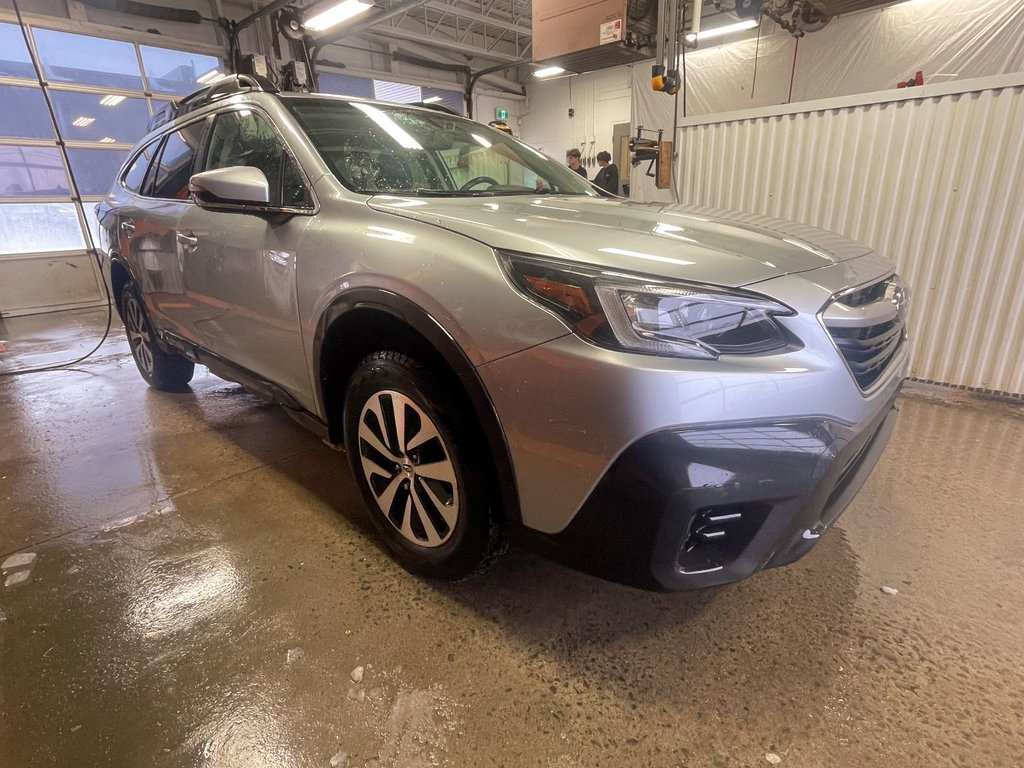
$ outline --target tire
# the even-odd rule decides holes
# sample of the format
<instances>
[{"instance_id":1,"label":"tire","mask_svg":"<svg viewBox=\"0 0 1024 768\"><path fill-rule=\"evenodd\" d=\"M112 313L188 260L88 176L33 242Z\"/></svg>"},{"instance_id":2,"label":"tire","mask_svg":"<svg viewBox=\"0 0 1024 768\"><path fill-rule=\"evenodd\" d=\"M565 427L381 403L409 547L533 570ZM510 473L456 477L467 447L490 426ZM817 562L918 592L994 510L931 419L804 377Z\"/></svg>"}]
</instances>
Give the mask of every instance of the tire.
<instances>
[{"instance_id":1,"label":"tire","mask_svg":"<svg viewBox=\"0 0 1024 768\"><path fill-rule=\"evenodd\" d=\"M160 391L179 392L186 389L194 374L194 363L181 355L165 352L158 346L141 296L134 282L128 281L122 290L121 305L123 319L133 358L140 373L149 385Z\"/></svg>"},{"instance_id":2,"label":"tire","mask_svg":"<svg viewBox=\"0 0 1024 768\"><path fill-rule=\"evenodd\" d=\"M475 424L465 416L466 410L421 363L409 356L395 351L378 351L363 359L348 385L344 407L345 441L352 471L378 531L398 561L408 570L427 577L455 580L483 570L501 553L502 541L490 481L493 475ZM396 427L404 423L403 435Z\"/></svg>"}]
</instances>

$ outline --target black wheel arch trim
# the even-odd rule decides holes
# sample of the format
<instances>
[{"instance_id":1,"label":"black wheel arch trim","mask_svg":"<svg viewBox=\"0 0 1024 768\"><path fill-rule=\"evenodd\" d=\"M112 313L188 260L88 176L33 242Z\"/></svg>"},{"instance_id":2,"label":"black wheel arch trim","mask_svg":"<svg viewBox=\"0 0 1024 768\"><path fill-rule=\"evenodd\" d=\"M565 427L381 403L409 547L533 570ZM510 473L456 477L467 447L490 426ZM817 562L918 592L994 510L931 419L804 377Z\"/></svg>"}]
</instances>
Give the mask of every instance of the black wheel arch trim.
<instances>
[{"instance_id":1,"label":"black wheel arch trim","mask_svg":"<svg viewBox=\"0 0 1024 768\"><path fill-rule=\"evenodd\" d=\"M488 446L499 487L499 494L507 522L521 523L517 483L506 436L495 408L479 375L466 353L442 325L428 312L414 302L387 289L362 287L352 289L337 296L321 314L313 339L314 380L317 401L320 405L322 413L327 413L321 367L322 348L329 328L347 313L358 310L370 310L384 313L402 322L427 341L445 361L457 377L469 399Z\"/></svg>"}]
</instances>

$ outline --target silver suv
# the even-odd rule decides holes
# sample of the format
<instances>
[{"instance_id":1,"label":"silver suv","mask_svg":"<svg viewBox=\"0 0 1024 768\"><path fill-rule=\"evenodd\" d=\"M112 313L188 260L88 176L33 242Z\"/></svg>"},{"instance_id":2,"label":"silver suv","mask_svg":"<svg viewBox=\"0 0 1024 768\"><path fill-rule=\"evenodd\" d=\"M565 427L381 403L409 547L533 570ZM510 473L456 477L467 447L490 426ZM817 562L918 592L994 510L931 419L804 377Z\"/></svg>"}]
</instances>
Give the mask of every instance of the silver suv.
<instances>
[{"instance_id":1,"label":"silver suv","mask_svg":"<svg viewBox=\"0 0 1024 768\"><path fill-rule=\"evenodd\" d=\"M838 517L874 467L895 424L894 400L907 368L906 293L890 263L867 247L827 232L766 217L612 199L561 165L509 136L441 110L320 95L279 93L267 82L230 76L168 108L132 153L98 211L110 256L111 281L139 371L158 390L183 389L197 362L275 402L333 444L343 445L376 527L399 561L416 573L455 579L477 570L499 552L509 532L525 533L540 548L600 575L650 588L681 589L729 582L800 558Z\"/></svg>"}]
</instances>

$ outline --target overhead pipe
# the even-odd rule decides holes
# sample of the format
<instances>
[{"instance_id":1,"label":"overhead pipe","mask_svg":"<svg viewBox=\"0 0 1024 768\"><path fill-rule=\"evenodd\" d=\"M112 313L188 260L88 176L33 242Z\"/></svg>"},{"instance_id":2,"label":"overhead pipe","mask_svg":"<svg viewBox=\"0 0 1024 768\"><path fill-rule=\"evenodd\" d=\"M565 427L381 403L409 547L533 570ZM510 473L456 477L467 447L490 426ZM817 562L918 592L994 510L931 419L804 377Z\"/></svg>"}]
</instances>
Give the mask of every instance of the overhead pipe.
<instances>
[{"instance_id":1,"label":"overhead pipe","mask_svg":"<svg viewBox=\"0 0 1024 768\"><path fill-rule=\"evenodd\" d=\"M530 59L522 59L515 62L491 66L475 72L471 74L466 83L465 88L465 97L467 112L470 119L474 119L473 92L475 87L480 78L487 75L513 67L530 63Z\"/></svg>"}]
</instances>

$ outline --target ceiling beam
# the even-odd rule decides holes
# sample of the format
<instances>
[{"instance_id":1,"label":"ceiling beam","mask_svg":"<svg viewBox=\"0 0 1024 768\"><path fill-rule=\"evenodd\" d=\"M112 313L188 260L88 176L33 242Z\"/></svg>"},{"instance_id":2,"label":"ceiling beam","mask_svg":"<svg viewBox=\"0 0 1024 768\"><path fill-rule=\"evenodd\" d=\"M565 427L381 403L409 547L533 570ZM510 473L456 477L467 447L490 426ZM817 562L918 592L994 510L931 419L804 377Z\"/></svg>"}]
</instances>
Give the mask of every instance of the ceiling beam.
<instances>
[{"instance_id":1,"label":"ceiling beam","mask_svg":"<svg viewBox=\"0 0 1024 768\"><path fill-rule=\"evenodd\" d=\"M465 19L479 22L497 28L517 33L524 36L532 36L532 31L530 27L518 25L513 22L464 9L458 6L448 4L439 0L429 0L423 5L429 9L454 15Z\"/></svg>"},{"instance_id":2,"label":"ceiling beam","mask_svg":"<svg viewBox=\"0 0 1024 768\"><path fill-rule=\"evenodd\" d=\"M374 26L371 31L376 35L395 38L453 51L470 56L477 56L501 62L514 62L520 60L517 56L467 45L456 40L448 38L437 37L389 26Z\"/></svg>"},{"instance_id":3,"label":"ceiling beam","mask_svg":"<svg viewBox=\"0 0 1024 768\"><path fill-rule=\"evenodd\" d=\"M428 59L432 59L444 64L466 64L465 59L454 56L423 45L411 42L402 42L400 50ZM523 87L521 83L508 79L497 73L485 75L481 79L481 83L505 91L515 93L521 93ZM374 38L372 34L375 30L361 34L362 38L368 42L381 43L379 39Z\"/></svg>"}]
</instances>

